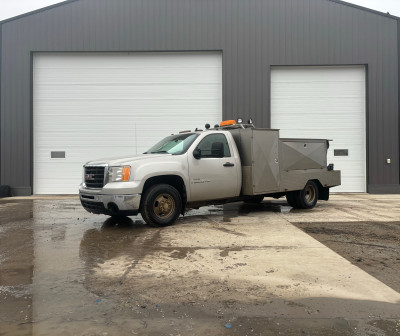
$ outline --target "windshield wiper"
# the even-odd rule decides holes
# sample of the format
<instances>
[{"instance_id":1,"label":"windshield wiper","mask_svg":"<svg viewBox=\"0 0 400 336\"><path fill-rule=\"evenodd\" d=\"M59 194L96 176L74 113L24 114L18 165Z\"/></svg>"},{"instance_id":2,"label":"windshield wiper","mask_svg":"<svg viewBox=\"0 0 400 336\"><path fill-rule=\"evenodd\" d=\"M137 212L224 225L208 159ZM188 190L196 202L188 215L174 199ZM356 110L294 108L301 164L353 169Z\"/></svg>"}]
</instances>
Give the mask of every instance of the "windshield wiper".
<instances>
[{"instance_id":1,"label":"windshield wiper","mask_svg":"<svg viewBox=\"0 0 400 336\"><path fill-rule=\"evenodd\" d=\"M165 153L168 153L168 151L154 151L150 152L150 154L163 153L161 154Z\"/></svg>"}]
</instances>

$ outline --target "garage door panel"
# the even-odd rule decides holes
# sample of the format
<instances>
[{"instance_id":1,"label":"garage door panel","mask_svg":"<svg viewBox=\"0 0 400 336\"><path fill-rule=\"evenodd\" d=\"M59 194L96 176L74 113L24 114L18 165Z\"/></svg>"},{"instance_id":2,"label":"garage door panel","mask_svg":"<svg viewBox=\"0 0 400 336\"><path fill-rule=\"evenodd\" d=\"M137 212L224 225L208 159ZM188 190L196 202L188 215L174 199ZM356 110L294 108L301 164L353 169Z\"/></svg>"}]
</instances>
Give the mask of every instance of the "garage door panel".
<instances>
[{"instance_id":1,"label":"garage door panel","mask_svg":"<svg viewBox=\"0 0 400 336\"><path fill-rule=\"evenodd\" d=\"M326 118L326 119L319 117L313 117L313 115L305 114L303 118L308 118L312 119L308 124L303 126L301 130L307 130L314 129L318 125L325 124L324 129L328 134L337 132L338 126L342 129L365 129L359 126L357 121L347 119L343 118L344 125L336 125L334 120L331 118ZM280 122L291 123L294 119L288 118L286 119L281 119ZM359 137L359 134L349 134L349 136ZM288 127L287 130L295 130L295 128ZM322 131L318 132L322 133Z\"/></svg>"},{"instance_id":2,"label":"garage door panel","mask_svg":"<svg viewBox=\"0 0 400 336\"><path fill-rule=\"evenodd\" d=\"M215 60L211 58L205 59L204 56L205 53L176 53L169 52L161 53L122 53L118 54L118 61L110 63L110 56L117 55L114 53L93 53L57 54L57 59L51 57L55 54L41 54L41 59L36 61L37 68L54 68L77 69L85 69L89 68L100 69L128 68L132 69L159 68L178 67L176 68L193 67L201 68L208 67L217 67ZM157 63L161 55L163 59L163 64ZM133 56L137 62L132 64ZM190 59L186 56L190 54ZM81 57L90 56L83 59Z\"/></svg>"},{"instance_id":3,"label":"garage door panel","mask_svg":"<svg viewBox=\"0 0 400 336\"><path fill-rule=\"evenodd\" d=\"M360 137L356 130L362 131L362 128L356 127L341 127L340 130L346 130L346 134L341 137L337 137L337 133L338 129L337 127L322 129L321 128L317 129L318 125L317 123L313 123L307 127L303 126L296 128L287 128L281 130L281 137L288 137L292 136L298 137L302 137L305 133L308 134L312 132L314 138L332 139L331 145L335 146L340 143L348 143L348 139L356 139L360 142ZM362 147L364 145L356 144L352 144L358 148ZM289 119L285 122L289 123L293 123L293 119Z\"/></svg>"},{"instance_id":4,"label":"garage door panel","mask_svg":"<svg viewBox=\"0 0 400 336\"><path fill-rule=\"evenodd\" d=\"M197 97L195 99L184 101L179 99L179 104L173 105L174 104L155 105L152 100L142 100L135 105L142 110L154 112L160 112L160 107L164 113L170 113L187 115L188 109L191 111L201 111L205 117L212 116L212 112L208 109L218 107L220 103L220 99L210 100L198 100ZM85 100L85 112L96 112L99 116L112 117L112 113L118 112L121 116L130 115L133 104L133 102L128 100L118 100L118 104L115 104L115 100L111 99L106 99L101 102L102 109L99 110L98 105L98 101L94 100ZM88 114L82 112L82 101L63 101L61 105L55 100L51 102L41 103L40 107L44 114L38 117L45 121L48 117L52 117L56 113L60 118L67 113L71 117L84 117ZM146 119L146 116L137 115L136 119Z\"/></svg>"},{"instance_id":5,"label":"garage door panel","mask_svg":"<svg viewBox=\"0 0 400 336\"><path fill-rule=\"evenodd\" d=\"M342 82L361 81L365 78L365 74L360 72L353 74L352 78L345 77L348 75L348 69L351 67L342 67L336 66L326 67L311 66L307 67L277 67L273 70L279 69L280 73L278 78L275 80L278 82L289 79L292 82L300 81L303 82L312 80L317 81L325 81L329 82L336 81ZM336 68L334 72L332 72L332 68Z\"/></svg>"},{"instance_id":6,"label":"garage door panel","mask_svg":"<svg viewBox=\"0 0 400 336\"><path fill-rule=\"evenodd\" d=\"M345 176L343 177L342 178L342 184L345 185L348 190L344 191L342 190L338 190L341 192L359 192L358 189L360 188L359 186L364 184L365 182L363 177L358 177L350 176L352 177ZM339 191L334 189L334 188L332 189L330 189L334 192L337 191L335 192Z\"/></svg>"},{"instance_id":7,"label":"garage door panel","mask_svg":"<svg viewBox=\"0 0 400 336\"><path fill-rule=\"evenodd\" d=\"M199 85L216 84L220 83L220 78L214 76L215 69L207 69L199 70L193 70L192 77L188 78L177 72L178 70L169 73L163 73L163 78L160 77L160 73L156 71L153 75L144 73L138 74L137 72L133 73L126 73L126 71L121 71L121 81L117 78L111 77L109 81L105 82L101 82L103 75L87 73L83 74L79 74L78 78L74 78L74 73L68 73L67 77L71 77L71 79L66 79L62 82L59 81L59 76L55 77L47 76L47 78L43 78L41 83L37 85L49 85L56 86L71 85L90 86L94 84L100 86L102 85L107 86L117 85L124 86L140 86L145 85L149 86L156 85L171 85L185 83L188 85ZM201 78L196 82L196 77L203 76L209 75L207 79Z\"/></svg>"},{"instance_id":8,"label":"garage door panel","mask_svg":"<svg viewBox=\"0 0 400 336\"><path fill-rule=\"evenodd\" d=\"M308 108L312 110L319 109L323 106L323 109L336 113L338 107L342 108L343 110L352 111L360 105L363 101L357 98L347 100L343 99L338 101L337 97L334 99L324 99L326 98L316 99L315 97L311 97L305 98L300 97L296 100L302 103L303 106ZM297 108L296 102L292 101L288 101L284 98L280 99L275 99L275 101L280 103L280 108L284 110L287 109L289 110L293 108ZM292 97L296 97L294 94Z\"/></svg>"},{"instance_id":9,"label":"garage door panel","mask_svg":"<svg viewBox=\"0 0 400 336\"><path fill-rule=\"evenodd\" d=\"M163 60L163 64L158 64L161 53L157 56L153 58L151 54L135 55L127 56L125 60L121 55L115 65L109 63L110 55L105 55L104 57L96 59L97 55L86 55L94 62L85 62L80 56L75 60L68 56L58 58L57 60L51 59L52 55L42 55L42 60L36 61L36 69L40 69L41 75L37 82L39 85L44 83L48 84L50 83L55 85L64 83L73 84L104 84L108 85L113 83L120 84L136 84L141 85L155 83L164 83L168 84L185 82L186 83L218 83L222 80L218 73L222 63L222 59L216 60L211 59L205 60L203 56L199 57L191 55L191 59L187 59L187 56L178 57L179 61L172 60L177 54L168 55L167 53L162 54ZM138 66L132 65L132 58L134 58Z\"/></svg>"},{"instance_id":10,"label":"garage door panel","mask_svg":"<svg viewBox=\"0 0 400 336\"><path fill-rule=\"evenodd\" d=\"M309 109L313 111L317 109L321 109L322 106L324 110L326 110L336 114L337 112L337 108L341 108L345 111L351 111L355 110L354 113L359 113L358 108L363 102L363 100L357 98L351 99L341 99L338 101L337 97L330 99L323 98L317 99L315 97L309 97L305 98L301 97L297 97L294 93L291 97L296 97L297 102L292 100L288 101L286 98L278 99L274 99L275 101L280 103L280 108L283 110L289 110L293 108L298 108L298 104L296 107L296 103L301 102L302 106Z\"/></svg>"},{"instance_id":11,"label":"garage door panel","mask_svg":"<svg viewBox=\"0 0 400 336\"><path fill-rule=\"evenodd\" d=\"M280 137L305 137L333 139L328 152L328 163L335 163L335 169L342 170L342 186L331 189L335 191L343 191L364 192L366 188L365 100L365 67L293 67L289 68L277 67L271 70L271 124L273 128L280 128ZM334 155L334 149L349 149L349 155L343 157Z\"/></svg>"},{"instance_id":12,"label":"garage door panel","mask_svg":"<svg viewBox=\"0 0 400 336\"><path fill-rule=\"evenodd\" d=\"M108 54L37 54L34 58L34 190L35 194L54 194L77 193L77 187L81 181L82 165L87 161L103 157L128 156L142 153L147 150L156 142L167 135L181 130L204 126L206 122L214 124L222 119L222 58L220 53L126 53ZM51 159L51 151L65 151L66 159ZM61 174L64 181L58 181Z\"/></svg>"},{"instance_id":13,"label":"garage door panel","mask_svg":"<svg viewBox=\"0 0 400 336\"><path fill-rule=\"evenodd\" d=\"M332 92L339 83L330 84L326 90L322 90L318 89L316 85L322 85L325 83L313 83L316 87L312 87L314 92L311 93L302 86L309 83L300 83L297 85L285 85L283 82L280 89L279 86L276 91L277 99L284 99L285 92L288 88L293 91L292 95L299 98L301 100L307 100L310 98L315 98L314 93L318 93L319 97L318 99L319 101L323 99L325 100L334 102L336 98L342 98L346 100L349 99L358 98L359 90L351 90L346 89L345 84L342 89L337 89L334 96L332 96Z\"/></svg>"},{"instance_id":14,"label":"garage door panel","mask_svg":"<svg viewBox=\"0 0 400 336\"><path fill-rule=\"evenodd\" d=\"M164 99L168 98L172 100L177 99L184 99L189 100L194 98L199 99L218 99L218 95L220 83L214 84L190 84L186 83L183 87L181 83L164 85L157 84L145 86L135 85L96 85L96 92L93 91L93 86L85 85L86 86L76 85L73 86L69 85L47 86L40 87L45 92L46 96L41 99L50 100L59 100L94 99L99 99L104 100L108 96L112 94L114 99L129 100L140 99L138 100L153 99Z\"/></svg>"},{"instance_id":15,"label":"garage door panel","mask_svg":"<svg viewBox=\"0 0 400 336\"><path fill-rule=\"evenodd\" d=\"M41 170L36 172L38 178L45 180L53 180L55 183L59 179L67 180L76 177L76 174L80 174L80 177L82 177L82 166L78 167L74 162L62 162L58 161L58 162L54 161L54 162L49 163ZM63 170L61 175L58 168L61 163L67 169ZM62 159L56 159L59 160L64 160ZM75 183L75 188L77 186Z\"/></svg>"},{"instance_id":16,"label":"garage door panel","mask_svg":"<svg viewBox=\"0 0 400 336\"><path fill-rule=\"evenodd\" d=\"M126 146L126 145L116 149L114 146L105 146L101 149L97 148L100 146L93 146L85 147L85 149L77 150L76 147L54 147L46 149L43 149L37 152L37 157L41 157L35 161L38 163L49 163L51 166L52 160L55 164L59 164L63 160L67 162L61 164L79 163L82 162L82 156L87 157L86 161L93 159L104 157L105 152L107 156L123 156L127 155L129 156L136 155L136 145L132 144L131 146ZM65 159L56 158L54 159L51 158L51 151L65 152ZM87 152L90 148L90 153Z\"/></svg>"}]
</instances>

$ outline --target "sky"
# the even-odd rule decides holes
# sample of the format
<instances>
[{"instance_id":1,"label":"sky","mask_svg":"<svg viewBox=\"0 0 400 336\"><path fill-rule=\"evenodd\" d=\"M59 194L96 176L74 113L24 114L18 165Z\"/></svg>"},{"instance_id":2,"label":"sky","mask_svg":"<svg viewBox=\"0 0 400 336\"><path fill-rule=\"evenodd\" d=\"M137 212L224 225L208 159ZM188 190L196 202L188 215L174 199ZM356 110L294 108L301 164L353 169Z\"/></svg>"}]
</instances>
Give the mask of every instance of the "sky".
<instances>
[{"instance_id":1,"label":"sky","mask_svg":"<svg viewBox=\"0 0 400 336\"><path fill-rule=\"evenodd\" d=\"M63 1L51 0L0 0L0 20L3 20L12 17L54 4ZM400 17L400 0L348 0L347 2L353 3L362 6L377 10L385 13L388 12L393 15Z\"/></svg>"}]
</instances>

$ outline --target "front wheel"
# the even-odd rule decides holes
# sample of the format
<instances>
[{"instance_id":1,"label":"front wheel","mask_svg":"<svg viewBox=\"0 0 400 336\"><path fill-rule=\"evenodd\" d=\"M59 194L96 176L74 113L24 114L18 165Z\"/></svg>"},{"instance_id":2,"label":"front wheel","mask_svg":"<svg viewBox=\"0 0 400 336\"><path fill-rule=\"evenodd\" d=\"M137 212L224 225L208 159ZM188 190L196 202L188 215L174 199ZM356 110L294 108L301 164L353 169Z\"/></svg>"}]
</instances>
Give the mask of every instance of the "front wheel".
<instances>
[{"instance_id":1,"label":"front wheel","mask_svg":"<svg viewBox=\"0 0 400 336\"><path fill-rule=\"evenodd\" d=\"M286 196L288 204L294 208L301 209L309 209L313 208L317 204L318 198L318 188L315 182L311 181L308 181L304 189L296 191L289 192Z\"/></svg>"},{"instance_id":2,"label":"front wheel","mask_svg":"<svg viewBox=\"0 0 400 336\"><path fill-rule=\"evenodd\" d=\"M159 184L151 187L144 193L141 214L146 223L150 226L157 227L172 225L179 216L182 208L182 200L179 192L173 186L166 184Z\"/></svg>"}]
</instances>

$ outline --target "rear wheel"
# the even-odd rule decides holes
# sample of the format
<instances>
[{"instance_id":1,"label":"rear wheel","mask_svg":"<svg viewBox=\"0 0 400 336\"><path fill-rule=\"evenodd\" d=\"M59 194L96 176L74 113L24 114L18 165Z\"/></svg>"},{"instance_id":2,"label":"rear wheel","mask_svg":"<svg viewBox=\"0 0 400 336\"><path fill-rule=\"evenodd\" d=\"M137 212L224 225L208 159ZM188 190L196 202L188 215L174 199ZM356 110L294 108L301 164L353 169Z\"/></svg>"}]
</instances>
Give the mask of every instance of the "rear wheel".
<instances>
[{"instance_id":1,"label":"rear wheel","mask_svg":"<svg viewBox=\"0 0 400 336\"><path fill-rule=\"evenodd\" d=\"M318 188L315 182L311 181L308 181L304 189L297 191L289 192L286 196L288 204L293 207L299 209L309 209L313 208L317 204L318 198Z\"/></svg>"},{"instance_id":2,"label":"rear wheel","mask_svg":"<svg viewBox=\"0 0 400 336\"><path fill-rule=\"evenodd\" d=\"M144 194L142 206L141 215L148 225L155 227L160 227L172 225L181 213L182 203L181 197L177 189L170 185L166 184L161 184L150 187Z\"/></svg>"}]
</instances>

